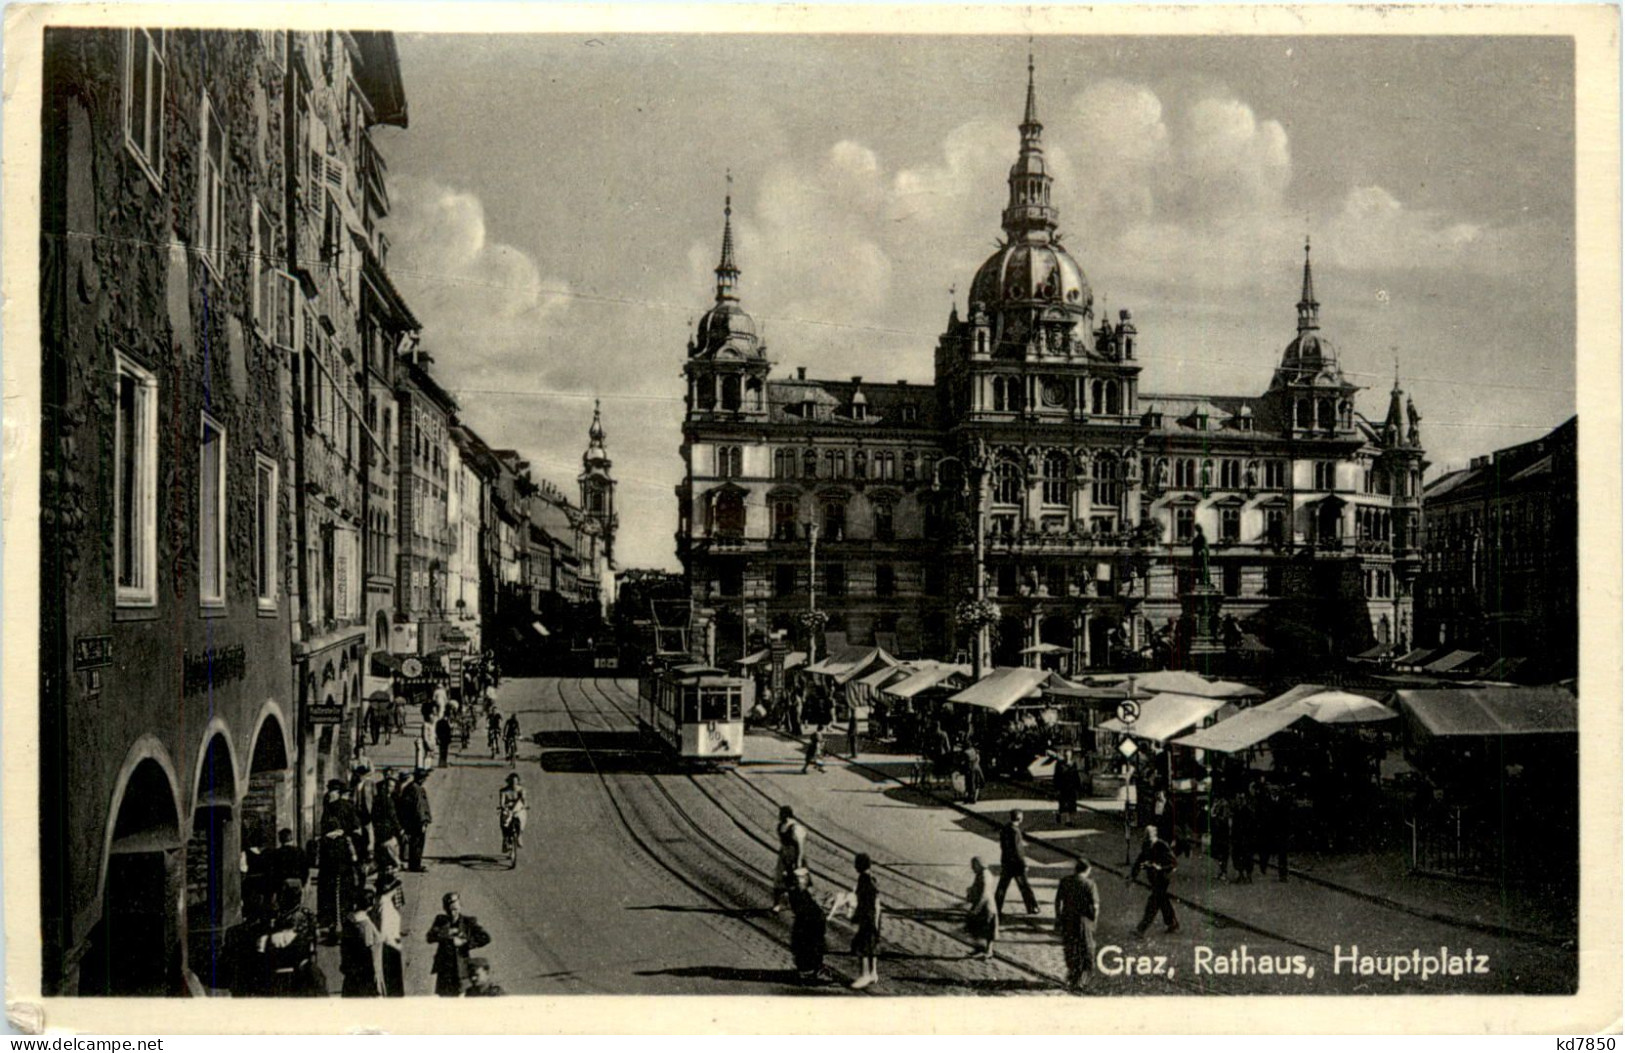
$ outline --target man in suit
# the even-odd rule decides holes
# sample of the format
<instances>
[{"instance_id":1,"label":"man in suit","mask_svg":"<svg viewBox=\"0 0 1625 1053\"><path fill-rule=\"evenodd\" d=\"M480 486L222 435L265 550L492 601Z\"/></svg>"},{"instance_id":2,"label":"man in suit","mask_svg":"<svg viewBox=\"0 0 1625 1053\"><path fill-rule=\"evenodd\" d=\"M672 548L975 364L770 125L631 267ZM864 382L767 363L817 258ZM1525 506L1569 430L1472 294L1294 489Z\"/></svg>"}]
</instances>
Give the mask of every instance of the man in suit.
<instances>
[{"instance_id":1,"label":"man in suit","mask_svg":"<svg viewBox=\"0 0 1625 1053\"><path fill-rule=\"evenodd\" d=\"M1056 924L1063 946L1069 988L1076 990L1082 986L1084 975L1092 970L1096 949L1095 928L1099 913L1100 901L1098 888L1092 877L1090 862L1080 858L1076 863L1074 873L1063 878L1058 884L1056 902Z\"/></svg>"},{"instance_id":2,"label":"man in suit","mask_svg":"<svg viewBox=\"0 0 1625 1053\"><path fill-rule=\"evenodd\" d=\"M431 817L429 801L424 782L428 772L419 769L411 781L404 783L397 804L398 817L406 842L407 869L417 872L423 871L423 850Z\"/></svg>"},{"instance_id":3,"label":"man in suit","mask_svg":"<svg viewBox=\"0 0 1625 1053\"><path fill-rule=\"evenodd\" d=\"M1039 914L1038 902L1027 877L1027 867L1025 857L1025 838L1022 831L1023 813L1019 810L1013 810L1008 824L1001 828L1000 837L1001 852L1000 877L995 893L995 903L1001 915L1005 897L1012 880L1019 887L1028 915Z\"/></svg>"},{"instance_id":4,"label":"man in suit","mask_svg":"<svg viewBox=\"0 0 1625 1053\"><path fill-rule=\"evenodd\" d=\"M358 859L354 846L355 835L363 829L344 780L334 779L328 782L320 822L320 837L318 861L318 923L328 941L336 943L342 930L343 919L350 909L359 884Z\"/></svg>"},{"instance_id":5,"label":"man in suit","mask_svg":"<svg viewBox=\"0 0 1625 1053\"><path fill-rule=\"evenodd\" d=\"M1141 851L1132 868L1130 880L1136 880L1142 867L1146 870L1151 891L1141 921L1136 929L1137 935L1143 936L1157 914L1161 913L1169 933L1179 932L1180 927L1169 893L1171 878L1177 864L1171 845L1159 836L1156 826L1148 826Z\"/></svg>"},{"instance_id":6,"label":"man in suit","mask_svg":"<svg viewBox=\"0 0 1625 1053\"><path fill-rule=\"evenodd\" d=\"M443 898L444 913L437 916L426 937L426 941L437 946L432 971L436 977L436 995L448 997L461 997L471 977L470 956L473 950L489 944L490 937L473 916L461 914L459 893L449 892Z\"/></svg>"}]
</instances>

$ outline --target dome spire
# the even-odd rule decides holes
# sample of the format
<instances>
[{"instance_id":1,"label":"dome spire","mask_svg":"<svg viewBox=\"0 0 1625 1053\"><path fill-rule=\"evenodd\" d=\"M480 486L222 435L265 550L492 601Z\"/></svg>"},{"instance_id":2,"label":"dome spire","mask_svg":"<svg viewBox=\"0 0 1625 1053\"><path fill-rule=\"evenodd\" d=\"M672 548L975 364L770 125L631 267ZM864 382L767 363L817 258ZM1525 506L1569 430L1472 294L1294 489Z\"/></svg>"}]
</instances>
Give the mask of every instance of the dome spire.
<instances>
[{"instance_id":1,"label":"dome spire","mask_svg":"<svg viewBox=\"0 0 1625 1053\"><path fill-rule=\"evenodd\" d=\"M1036 109L1035 67L1032 52L1029 49L1028 78L1024 116L1020 125L1021 143L1019 155L1008 176L1009 196L1003 215L1003 229L1012 240L1047 242L1054 233L1057 223L1057 212L1050 204L1051 178L1048 174L1041 142L1042 125L1038 119Z\"/></svg>"},{"instance_id":2,"label":"dome spire","mask_svg":"<svg viewBox=\"0 0 1625 1053\"><path fill-rule=\"evenodd\" d=\"M737 299L735 288L740 273L735 263L731 227L731 190L732 178L730 169L726 177L729 189L725 199L725 221L720 260L715 272L717 279L717 289L716 298L718 302Z\"/></svg>"},{"instance_id":3,"label":"dome spire","mask_svg":"<svg viewBox=\"0 0 1625 1053\"><path fill-rule=\"evenodd\" d=\"M1302 290L1300 300L1297 305L1298 315L1298 328L1300 332L1318 328L1318 302L1315 298L1310 254L1311 250L1310 238L1306 234Z\"/></svg>"}]
</instances>

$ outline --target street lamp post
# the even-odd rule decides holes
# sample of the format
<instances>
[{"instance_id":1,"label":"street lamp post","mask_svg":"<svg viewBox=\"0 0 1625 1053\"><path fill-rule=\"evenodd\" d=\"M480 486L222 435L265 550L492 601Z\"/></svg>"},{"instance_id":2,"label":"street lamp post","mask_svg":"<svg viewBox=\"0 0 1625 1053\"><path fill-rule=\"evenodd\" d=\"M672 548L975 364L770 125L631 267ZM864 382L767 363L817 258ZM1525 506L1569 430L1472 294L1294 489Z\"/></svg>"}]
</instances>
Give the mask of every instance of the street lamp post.
<instances>
[{"instance_id":1,"label":"street lamp post","mask_svg":"<svg viewBox=\"0 0 1625 1053\"><path fill-rule=\"evenodd\" d=\"M951 455L938 460L933 467L932 490L941 490L941 472L943 465L950 462L958 464L967 477L961 486L961 493L968 496L974 494L975 506L973 521L973 597L979 608L986 597L985 563L986 507L986 485L990 460L984 444L978 441L977 451L969 464L965 459ZM972 642L972 678L979 681L982 677L990 627L985 624L978 624Z\"/></svg>"},{"instance_id":2,"label":"street lamp post","mask_svg":"<svg viewBox=\"0 0 1625 1053\"><path fill-rule=\"evenodd\" d=\"M816 555L818 528L816 522L809 525L809 637L807 665L811 666L816 660L817 629L816 620L812 617L816 612Z\"/></svg>"}]
</instances>

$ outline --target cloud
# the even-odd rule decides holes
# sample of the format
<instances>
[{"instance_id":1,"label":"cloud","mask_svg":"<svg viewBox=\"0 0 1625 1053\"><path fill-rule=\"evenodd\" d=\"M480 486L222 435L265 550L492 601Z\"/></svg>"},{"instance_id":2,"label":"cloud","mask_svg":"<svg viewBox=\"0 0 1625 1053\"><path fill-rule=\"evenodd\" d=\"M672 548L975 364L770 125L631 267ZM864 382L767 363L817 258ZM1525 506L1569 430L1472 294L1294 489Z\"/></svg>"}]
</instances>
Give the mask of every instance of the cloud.
<instances>
[{"instance_id":1,"label":"cloud","mask_svg":"<svg viewBox=\"0 0 1625 1053\"><path fill-rule=\"evenodd\" d=\"M424 326L424 344L435 354L440 370L462 387L499 388L522 382L537 383L537 350L548 334L565 326L571 310L569 283L556 277L545 277L531 256L517 247L490 239L483 204L478 196L430 180L402 178L392 187L393 210L388 228L393 246L389 271Z\"/></svg>"}]
</instances>

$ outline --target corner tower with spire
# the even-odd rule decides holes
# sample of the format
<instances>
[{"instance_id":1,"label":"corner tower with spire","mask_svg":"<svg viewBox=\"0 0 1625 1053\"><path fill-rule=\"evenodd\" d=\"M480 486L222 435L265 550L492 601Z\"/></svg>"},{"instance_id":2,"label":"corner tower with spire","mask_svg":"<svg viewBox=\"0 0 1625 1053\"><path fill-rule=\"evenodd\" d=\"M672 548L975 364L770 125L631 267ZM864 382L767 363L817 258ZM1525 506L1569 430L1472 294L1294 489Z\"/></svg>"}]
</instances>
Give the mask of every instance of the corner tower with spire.
<instances>
[{"instance_id":1,"label":"corner tower with spire","mask_svg":"<svg viewBox=\"0 0 1625 1053\"><path fill-rule=\"evenodd\" d=\"M735 255L730 192L725 198L722 244L716 275L715 298L712 307L703 315L689 344L685 373L688 378L688 413L731 418L760 419L766 416L766 380L770 367L755 321L740 305L738 289L741 274Z\"/></svg>"},{"instance_id":2,"label":"corner tower with spire","mask_svg":"<svg viewBox=\"0 0 1625 1053\"><path fill-rule=\"evenodd\" d=\"M616 482L611 474L612 462L607 452L599 402L595 399L593 416L589 431L589 444L583 455L583 470L578 477L580 492L580 505L585 520L596 525L596 532L602 538L606 562L610 569L614 569L614 540L618 525L618 516L615 509L615 494Z\"/></svg>"}]
</instances>

